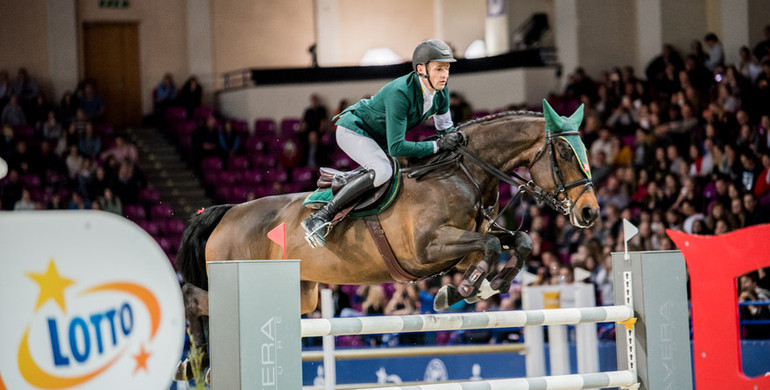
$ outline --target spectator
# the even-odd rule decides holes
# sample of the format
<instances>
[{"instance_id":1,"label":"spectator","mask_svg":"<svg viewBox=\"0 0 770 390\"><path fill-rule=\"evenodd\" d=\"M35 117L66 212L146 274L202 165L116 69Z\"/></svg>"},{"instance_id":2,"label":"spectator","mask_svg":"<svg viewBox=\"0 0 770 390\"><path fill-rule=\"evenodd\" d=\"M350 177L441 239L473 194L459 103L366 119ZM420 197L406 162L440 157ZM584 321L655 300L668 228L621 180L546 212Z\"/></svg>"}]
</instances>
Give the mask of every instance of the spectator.
<instances>
[{"instance_id":1,"label":"spectator","mask_svg":"<svg viewBox=\"0 0 770 390\"><path fill-rule=\"evenodd\" d=\"M461 94L454 92L450 92L450 111L452 119L454 123L462 123L472 119L472 109L470 105Z\"/></svg>"},{"instance_id":2,"label":"spectator","mask_svg":"<svg viewBox=\"0 0 770 390\"><path fill-rule=\"evenodd\" d=\"M58 110L58 117L62 124L62 128L68 128L74 119L77 111L79 107L79 102L75 96L73 95L71 91L65 91L62 97Z\"/></svg>"},{"instance_id":3,"label":"spectator","mask_svg":"<svg viewBox=\"0 0 770 390\"><path fill-rule=\"evenodd\" d=\"M56 112L53 110L49 110L47 114L47 119L42 125L42 132L44 140L51 142L57 142L62 135L62 124L58 120L56 116Z\"/></svg>"},{"instance_id":4,"label":"spectator","mask_svg":"<svg viewBox=\"0 0 770 390\"><path fill-rule=\"evenodd\" d=\"M12 94L7 105L3 108L2 113L0 119L0 124L4 125L15 126L22 125L26 125L27 123L26 117L24 111L20 105L18 95Z\"/></svg>"},{"instance_id":5,"label":"spectator","mask_svg":"<svg viewBox=\"0 0 770 390\"><path fill-rule=\"evenodd\" d=\"M115 145L111 148L102 153L101 158L102 160L106 160L111 157L113 157L119 162L126 161L126 160L134 164L138 162L138 153L135 146L127 142L123 136L116 136L115 141Z\"/></svg>"},{"instance_id":6,"label":"spectator","mask_svg":"<svg viewBox=\"0 0 770 390\"><path fill-rule=\"evenodd\" d=\"M760 305L741 305L739 308L740 320L766 320L770 319L770 311L766 305L758 304ZM763 324L747 324L741 326L743 339L766 339L770 338L770 327ZM757 293L756 289L746 288L741 288L739 294L739 303L762 301L762 299Z\"/></svg>"},{"instance_id":7,"label":"spectator","mask_svg":"<svg viewBox=\"0 0 770 390\"><path fill-rule=\"evenodd\" d=\"M754 55L758 61L762 62L770 57L770 24L765 26L763 31L765 39L756 44L753 50Z\"/></svg>"},{"instance_id":8,"label":"spectator","mask_svg":"<svg viewBox=\"0 0 770 390\"><path fill-rule=\"evenodd\" d=\"M4 69L0 69L0 113L4 107L8 102L9 98L13 91L13 86L11 85L8 72Z\"/></svg>"},{"instance_id":9,"label":"spectator","mask_svg":"<svg viewBox=\"0 0 770 390\"><path fill-rule=\"evenodd\" d=\"M204 158L214 156L219 156L218 146L219 138L219 132L217 119L213 116L208 118L203 126L198 126L194 131L192 135L192 159L193 169L198 173L200 173L201 163Z\"/></svg>"},{"instance_id":10,"label":"spectator","mask_svg":"<svg viewBox=\"0 0 770 390\"><path fill-rule=\"evenodd\" d=\"M300 128L300 132L305 135L312 131L323 133L327 131L328 121L329 119L327 109L321 102L320 97L316 94L312 94L310 97L310 105L304 111Z\"/></svg>"},{"instance_id":11,"label":"spectator","mask_svg":"<svg viewBox=\"0 0 770 390\"><path fill-rule=\"evenodd\" d=\"M69 151L65 159L65 163L67 168L69 179L75 180L82 166L83 161L83 157L79 154L78 149L76 145L71 145L73 146L69 146Z\"/></svg>"},{"instance_id":12,"label":"spectator","mask_svg":"<svg viewBox=\"0 0 770 390\"><path fill-rule=\"evenodd\" d=\"M223 164L227 166L230 157L234 156L240 151L241 145L241 140L239 135L233 130L232 123L229 119L224 122L223 129L219 131L218 138L218 144L219 152L222 156Z\"/></svg>"},{"instance_id":13,"label":"spectator","mask_svg":"<svg viewBox=\"0 0 770 390\"><path fill-rule=\"evenodd\" d=\"M172 76L170 73L166 73L163 77L161 81L157 86L155 90L155 98L154 102L159 113L165 114L165 109L172 104L173 104L177 97L177 89Z\"/></svg>"},{"instance_id":14,"label":"spectator","mask_svg":"<svg viewBox=\"0 0 770 390\"><path fill-rule=\"evenodd\" d=\"M17 71L17 79L13 90L13 94L17 95L20 105L26 109L32 106L39 93L39 88L37 83L27 72L26 68L22 67Z\"/></svg>"},{"instance_id":15,"label":"spectator","mask_svg":"<svg viewBox=\"0 0 770 390\"><path fill-rule=\"evenodd\" d=\"M331 164L331 160L328 148L322 143L318 132L309 132L307 139L307 147L304 151L302 157L301 165L313 168L327 166Z\"/></svg>"},{"instance_id":16,"label":"spectator","mask_svg":"<svg viewBox=\"0 0 770 390\"><path fill-rule=\"evenodd\" d=\"M717 66L724 65L724 52L722 44L714 33L708 33L704 38L705 43L709 47L710 51L708 57L704 62L706 66L709 70L713 72L716 70Z\"/></svg>"},{"instance_id":17,"label":"spectator","mask_svg":"<svg viewBox=\"0 0 770 390\"><path fill-rule=\"evenodd\" d=\"M740 71L741 75L751 82L754 83L762 70L760 64L757 60L752 54L747 46L742 46L739 51L740 62L738 66L738 70Z\"/></svg>"},{"instance_id":18,"label":"spectator","mask_svg":"<svg viewBox=\"0 0 770 390\"><path fill-rule=\"evenodd\" d=\"M29 114L27 119L29 124L33 126L38 130L46 120L51 107L46 100L44 93L39 93L32 105L28 110Z\"/></svg>"},{"instance_id":19,"label":"spectator","mask_svg":"<svg viewBox=\"0 0 770 390\"><path fill-rule=\"evenodd\" d=\"M105 110L103 98L97 94L96 88L93 82L86 82L84 86L83 96L79 103L80 103L80 107L83 111L87 120L88 120L98 123L103 122L104 108Z\"/></svg>"},{"instance_id":20,"label":"spectator","mask_svg":"<svg viewBox=\"0 0 770 390\"><path fill-rule=\"evenodd\" d=\"M102 210L113 213L119 215L123 214L122 204L119 198L115 197L111 189L108 187L104 189L103 194L99 199L98 203Z\"/></svg>"},{"instance_id":21,"label":"spectator","mask_svg":"<svg viewBox=\"0 0 770 390\"><path fill-rule=\"evenodd\" d=\"M190 76L185 82L178 94L177 99L178 104L186 109L187 114L187 118L192 118L195 108L200 107L202 102L202 87L196 76Z\"/></svg>"},{"instance_id":22,"label":"spectator","mask_svg":"<svg viewBox=\"0 0 770 390\"><path fill-rule=\"evenodd\" d=\"M36 205L34 201L32 201L30 192L27 188L23 188L21 198L15 203L14 207L14 211L22 211L26 210L27 211L36 209Z\"/></svg>"},{"instance_id":23,"label":"spectator","mask_svg":"<svg viewBox=\"0 0 770 390\"><path fill-rule=\"evenodd\" d=\"M100 155L101 151L101 138L95 134L94 126L91 122L87 122L85 131L84 136L80 138L78 145L79 152L83 155L89 158L94 159Z\"/></svg>"}]
</instances>

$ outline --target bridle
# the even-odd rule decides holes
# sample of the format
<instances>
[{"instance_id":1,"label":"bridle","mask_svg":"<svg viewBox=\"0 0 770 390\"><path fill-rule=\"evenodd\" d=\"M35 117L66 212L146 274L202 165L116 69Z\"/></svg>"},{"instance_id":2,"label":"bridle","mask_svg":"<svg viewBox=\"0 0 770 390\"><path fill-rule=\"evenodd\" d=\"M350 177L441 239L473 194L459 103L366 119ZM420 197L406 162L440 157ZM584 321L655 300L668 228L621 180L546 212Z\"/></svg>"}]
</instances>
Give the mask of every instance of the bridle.
<instances>
[{"instance_id":1,"label":"bridle","mask_svg":"<svg viewBox=\"0 0 770 390\"><path fill-rule=\"evenodd\" d=\"M548 197L542 200L555 210L566 215L570 214L574 206L582 196L588 189L593 187L592 181L587 177L571 182L565 185L556 157L554 138L558 137L574 135L579 136L579 131L569 131L561 132L555 135L549 131L547 131L544 145L539 148L535 156L528 166L530 170L543 154L546 147L549 151L551 170L551 175L555 185L554 191L548 195L542 188L535 186ZM583 186L582 190L573 202L567 195L566 191L574 187ZM558 199L561 195L561 200Z\"/></svg>"},{"instance_id":2,"label":"bridle","mask_svg":"<svg viewBox=\"0 0 770 390\"><path fill-rule=\"evenodd\" d=\"M555 145L553 141L557 136L580 135L577 131L560 132L556 135L550 132L546 132L545 142L538 150L527 168L531 169L538 160L548 151L551 167L551 173L555 186L553 192L548 192L533 182L514 172L509 175L489 163L466 147L464 143L457 147L459 153L475 163L488 173L502 181L518 188L516 195L509 204L522 194L526 193L560 213L569 216L574 206L580 198L588 189L593 187L591 180L586 177L569 183L565 185L556 157ZM583 186L582 191L573 202L565 192L576 186ZM476 181L461 161L460 165L478 190L481 191L480 187Z\"/></svg>"}]
</instances>

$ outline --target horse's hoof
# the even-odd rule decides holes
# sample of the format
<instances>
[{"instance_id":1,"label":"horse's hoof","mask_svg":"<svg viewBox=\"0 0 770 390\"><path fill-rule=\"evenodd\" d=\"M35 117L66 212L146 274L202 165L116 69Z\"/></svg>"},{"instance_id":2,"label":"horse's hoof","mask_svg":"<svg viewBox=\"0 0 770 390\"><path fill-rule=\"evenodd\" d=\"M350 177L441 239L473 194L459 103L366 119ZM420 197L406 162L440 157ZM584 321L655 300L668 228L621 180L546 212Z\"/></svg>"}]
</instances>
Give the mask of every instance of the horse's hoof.
<instances>
[{"instance_id":1,"label":"horse's hoof","mask_svg":"<svg viewBox=\"0 0 770 390\"><path fill-rule=\"evenodd\" d=\"M463 300L463 296L459 293L455 287L451 285L445 285L440 288L434 299L434 311L442 311L460 301Z\"/></svg>"},{"instance_id":2,"label":"horse's hoof","mask_svg":"<svg viewBox=\"0 0 770 390\"><path fill-rule=\"evenodd\" d=\"M212 384L211 383L211 370L212 369L208 368L205 375L205 383L208 385Z\"/></svg>"},{"instance_id":3,"label":"horse's hoof","mask_svg":"<svg viewBox=\"0 0 770 390\"><path fill-rule=\"evenodd\" d=\"M188 358L183 361L178 362L175 373L173 377L174 381L187 381L193 379L192 367Z\"/></svg>"}]
</instances>

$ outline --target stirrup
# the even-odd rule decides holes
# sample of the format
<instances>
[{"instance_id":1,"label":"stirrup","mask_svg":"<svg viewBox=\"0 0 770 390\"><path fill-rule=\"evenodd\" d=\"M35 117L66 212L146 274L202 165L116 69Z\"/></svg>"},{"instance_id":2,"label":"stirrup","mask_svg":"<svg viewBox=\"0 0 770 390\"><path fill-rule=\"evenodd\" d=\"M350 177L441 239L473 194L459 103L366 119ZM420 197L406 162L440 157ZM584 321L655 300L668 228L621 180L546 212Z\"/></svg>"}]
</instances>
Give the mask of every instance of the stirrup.
<instances>
[{"instance_id":1,"label":"stirrup","mask_svg":"<svg viewBox=\"0 0 770 390\"><path fill-rule=\"evenodd\" d=\"M321 247L326 245L325 236L330 232L331 228L331 222L325 222L314 230L310 231L307 226L306 221L301 221L301 226L306 230L305 239L312 248Z\"/></svg>"}]
</instances>

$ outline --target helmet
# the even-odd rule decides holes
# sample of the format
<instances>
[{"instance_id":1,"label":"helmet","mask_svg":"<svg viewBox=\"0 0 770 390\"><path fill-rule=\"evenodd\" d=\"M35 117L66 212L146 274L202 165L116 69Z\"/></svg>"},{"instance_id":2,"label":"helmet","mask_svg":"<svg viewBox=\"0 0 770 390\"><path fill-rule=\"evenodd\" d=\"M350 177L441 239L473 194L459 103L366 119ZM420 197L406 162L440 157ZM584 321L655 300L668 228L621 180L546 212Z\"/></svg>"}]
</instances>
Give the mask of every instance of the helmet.
<instances>
[{"instance_id":1,"label":"helmet","mask_svg":"<svg viewBox=\"0 0 770 390\"><path fill-rule=\"evenodd\" d=\"M444 62L456 62L452 54L452 51L449 45L440 40L431 39L422 42L415 48L412 59L413 70L417 71L415 67L419 64L426 64L431 61Z\"/></svg>"}]
</instances>

